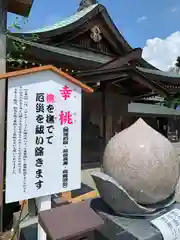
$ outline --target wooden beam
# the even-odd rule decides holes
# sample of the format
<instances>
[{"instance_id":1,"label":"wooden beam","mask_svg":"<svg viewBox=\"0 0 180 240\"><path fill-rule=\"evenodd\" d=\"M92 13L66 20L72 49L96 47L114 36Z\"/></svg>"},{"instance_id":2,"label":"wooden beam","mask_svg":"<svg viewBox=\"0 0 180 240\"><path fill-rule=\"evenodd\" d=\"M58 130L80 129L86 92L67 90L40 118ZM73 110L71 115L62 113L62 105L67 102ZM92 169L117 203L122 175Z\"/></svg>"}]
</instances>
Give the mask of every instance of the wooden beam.
<instances>
[{"instance_id":1,"label":"wooden beam","mask_svg":"<svg viewBox=\"0 0 180 240\"><path fill-rule=\"evenodd\" d=\"M116 51L122 53L122 49L125 53L132 50L131 46L128 43L124 38L115 25L108 13L106 8L104 6L100 5L100 9L99 10L102 16L104 21L105 21L105 26L109 31L109 35L108 33L109 39L113 39L115 43L114 44L116 47L117 48Z\"/></svg>"},{"instance_id":2,"label":"wooden beam","mask_svg":"<svg viewBox=\"0 0 180 240\"><path fill-rule=\"evenodd\" d=\"M122 72L116 73L111 72L103 74L102 74L90 76L84 77L84 76L82 77L78 76L78 75L77 73L77 77L83 81L83 82L88 84L89 83L98 82L105 81L109 82L113 82L113 80L119 81L122 78L127 78L128 76L128 74Z\"/></svg>"},{"instance_id":3,"label":"wooden beam","mask_svg":"<svg viewBox=\"0 0 180 240\"><path fill-rule=\"evenodd\" d=\"M26 17L28 16L34 0L8 0L7 7L8 12L10 12Z\"/></svg>"},{"instance_id":4,"label":"wooden beam","mask_svg":"<svg viewBox=\"0 0 180 240\"><path fill-rule=\"evenodd\" d=\"M95 75L98 76L96 75L100 75L104 74L104 75L109 73L113 73L116 74L117 72L121 72L126 71L130 69L130 68L126 66L124 67L113 68L101 70L102 69L94 69L86 71L83 71L76 73L78 76L78 77L80 76L87 77Z\"/></svg>"},{"instance_id":5,"label":"wooden beam","mask_svg":"<svg viewBox=\"0 0 180 240\"><path fill-rule=\"evenodd\" d=\"M106 130L104 138L105 136L105 143L106 145L112 136L112 112L111 101L111 97L110 92L108 88L109 88L109 86L108 84L104 90L105 92L105 128Z\"/></svg>"},{"instance_id":6,"label":"wooden beam","mask_svg":"<svg viewBox=\"0 0 180 240\"><path fill-rule=\"evenodd\" d=\"M133 80L138 82L152 90L159 93L163 95L168 94L168 91L164 88L161 86L155 83L150 80L145 76L136 72L134 68L134 70L132 69L131 73L130 73Z\"/></svg>"},{"instance_id":7,"label":"wooden beam","mask_svg":"<svg viewBox=\"0 0 180 240\"><path fill-rule=\"evenodd\" d=\"M99 193L95 190L92 191L87 193L74 198L72 198L68 201L72 203L77 203L85 200L99 197Z\"/></svg>"},{"instance_id":8,"label":"wooden beam","mask_svg":"<svg viewBox=\"0 0 180 240\"><path fill-rule=\"evenodd\" d=\"M67 192L63 192L62 194L62 198L68 201L70 201L72 197L71 191Z\"/></svg>"},{"instance_id":9,"label":"wooden beam","mask_svg":"<svg viewBox=\"0 0 180 240\"><path fill-rule=\"evenodd\" d=\"M100 27L102 35L104 36L102 37L105 37L114 51L114 52L118 53L118 55L122 54L122 48L120 45L119 47L117 41L115 42L114 40L110 35L109 31L106 29L105 30L106 25L104 28L103 24L98 24L99 28Z\"/></svg>"},{"instance_id":10,"label":"wooden beam","mask_svg":"<svg viewBox=\"0 0 180 240\"><path fill-rule=\"evenodd\" d=\"M115 83L113 82L112 84L119 88L122 92L123 93L127 95L130 95L131 97L131 93L124 87L119 83Z\"/></svg>"},{"instance_id":11,"label":"wooden beam","mask_svg":"<svg viewBox=\"0 0 180 240\"><path fill-rule=\"evenodd\" d=\"M103 70L113 68L122 67L124 64L130 62L128 61L132 61L139 60L141 57L142 53L142 49L141 48L137 48L135 49L131 52L126 55L115 59L110 61L110 62L104 64L99 67L98 66L98 70Z\"/></svg>"},{"instance_id":12,"label":"wooden beam","mask_svg":"<svg viewBox=\"0 0 180 240\"><path fill-rule=\"evenodd\" d=\"M64 44L78 37L86 32L90 29L97 24L98 24L98 21L95 19L94 19L90 21L86 21L84 24L77 27L73 29L73 31L68 32L59 36L58 37L58 43L53 46L58 46L60 44Z\"/></svg>"},{"instance_id":13,"label":"wooden beam","mask_svg":"<svg viewBox=\"0 0 180 240\"><path fill-rule=\"evenodd\" d=\"M128 75L127 77L122 77L115 81L113 81L113 83L118 84L118 83L129 79Z\"/></svg>"}]
</instances>

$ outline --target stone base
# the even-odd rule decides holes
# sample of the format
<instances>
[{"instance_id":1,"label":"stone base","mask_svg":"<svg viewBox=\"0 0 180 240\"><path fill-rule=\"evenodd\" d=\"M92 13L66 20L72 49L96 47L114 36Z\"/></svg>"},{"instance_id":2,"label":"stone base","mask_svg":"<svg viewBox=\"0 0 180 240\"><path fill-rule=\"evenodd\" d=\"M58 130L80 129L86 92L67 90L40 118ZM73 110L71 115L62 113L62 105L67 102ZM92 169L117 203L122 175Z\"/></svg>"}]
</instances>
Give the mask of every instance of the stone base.
<instances>
[{"instance_id":1,"label":"stone base","mask_svg":"<svg viewBox=\"0 0 180 240\"><path fill-rule=\"evenodd\" d=\"M121 217L113 215L112 214L111 210L99 199L94 199L96 200L92 200L91 204L94 210L96 210L99 214L105 221L105 223L101 228L96 234L95 239L102 240L156 240L163 240L161 233L157 228L152 225L150 221L160 216L160 214L153 217L133 218L125 217ZM180 203L176 203L168 209L168 211L173 210L171 209L176 208L180 209Z\"/></svg>"},{"instance_id":2,"label":"stone base","mask_svg":"<svg viewBox=\"0 0 180 240\"><path fill-rule=\"evenodd\" d=\"M20 240L29 240L31 239L36 240L37 238L37 227L38 217L36 216L29 216L28 214L28 216L24 218L22 222L20 223L19 228L19 232ZM16 229L18 224L19 224L19 218L20 212L15 212L13 218L13 228ZM14 238L17 239L17 237Z\"/></svg>"},{"instance_id":3,"label":"stone base","mask_svg":"<svg viewBox=\"0 0 180 240\"><path fill-rule=\"evenodd\" d=\"M37 240L37 224L33 224L29 226L22 229L20 235L20 240Z\"/></svg>"},{"instance_id":4,"label":"stone base","mask_svg":"<svg viewBox=\"0 0 180 240\"><path fill-rule=\"evenodd\" d=\"M89 199L89 203L94 210L102 217L105 222L103 226L99 230L95 231L94 239L97 240L163 240L161 233L157 228L152 225L150 221L158 217L160 214L152 217L132 218L115 216L111 209L99 198L96 199L90 200ZM22 240L37 240L37 218L32 218L28 219L21 224L21 233L20 235ZM169 211L174 208L180 209L180 203L176 203L172 206L166 211ZM17 218L18 220L18 215Z\"/></svg>"},{"instance_id":5,"label":"stone base","mask_svg":"<svg viewBox=\"0 0 180 240\"><path fill-rule=\"evenodd\" d=\"M37 238L37 228L38 218L35 212L34 200L29 200L28 203L28 207L25 208L22 213L21 219L23 219L20 224L19 223L19 222L20 211L14 213L13 216L13 229L17 229L17 227L18 223L19 225L20 232L19 230L20 235L20 239L27 240L36 240ZM55 195L53 195L52 198L52 208L66 204L68 204L68 202L59 197ZM29 213L29 214L26 213L30 212Z\"/></svg>"}]
</instances>

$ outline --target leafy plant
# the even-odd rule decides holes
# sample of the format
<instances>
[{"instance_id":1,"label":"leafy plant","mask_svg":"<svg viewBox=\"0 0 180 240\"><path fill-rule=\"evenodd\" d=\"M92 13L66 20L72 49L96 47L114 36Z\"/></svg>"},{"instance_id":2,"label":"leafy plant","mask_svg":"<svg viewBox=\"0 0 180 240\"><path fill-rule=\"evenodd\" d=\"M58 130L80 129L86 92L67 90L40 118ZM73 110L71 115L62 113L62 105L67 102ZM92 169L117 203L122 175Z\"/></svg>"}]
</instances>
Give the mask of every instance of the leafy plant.
<instances>
[{"instance_id":1,"label":"leafy plant","mask_svg":"<svg viewBox=\"0 0 180 240\"><path fill-rule=\"evenodd\" d=\"M178 92L174 95L169 97L170 98L165 98L164 105L164 106L175 109L178 107L176 106L180 106L180 92Z\"/></svg>"},{"instance_id":2,"label":"leafy plant","mask_svg":"<svg viewBox=\"0 0 180 240\"><path fill-rule=\"evenodd\" d=\"M176 67L180 68L180 56L178 56L175 64Z\"/></svg>"},{"instance_id":3,"label":"leafy plant","mask_svg":"<svg viewBox=\"0 0 180 240\"><path fill-rule=\"evenodd\" d=\"M176 94L170 97L165 99L164 106L165 106L176 109L178 105L179 107L180 105L180 92L176 92ZM180 74L180 56L178 56L174 65L175 66L173 66L168 70L174 72L178 74Z\"/></svg>"},{"instance_id":4,"label":"leafy plant","mask_svg":"<svg viewBox=\"0 0 180 240\"><path fill-rule=\"evenodd\" d=\"M169 71L178 73L179 75L180 73L180 56L178 56L174 65L175 66L170 67Z\"/></svg>"},{"instance_id":5,"label":"leafy plant","mask_svg":"<svg viewBox=\"0 0 180 240\"><path fill-rule=\"evenodd\" d=\"M16 62L20 65L25 62L26 64L27 62L24 58L24 53L27 47L27 43L26 45L23 41L17 41L10 38L10 36L14 36L14 32L20 32L25 24L27 24L28 20L27 18L22 18L16 17L15 21L8 27L6 34L8 39L9 39L8 44L7 54L6 58L7 62ZM32 34L28 36L28 40L22 33L19 38L19 35L18 38L19 40L24 39L27 41L36 41L38 40L38 36L36 34L32 33Z\"/></svg>"}]
</instances>

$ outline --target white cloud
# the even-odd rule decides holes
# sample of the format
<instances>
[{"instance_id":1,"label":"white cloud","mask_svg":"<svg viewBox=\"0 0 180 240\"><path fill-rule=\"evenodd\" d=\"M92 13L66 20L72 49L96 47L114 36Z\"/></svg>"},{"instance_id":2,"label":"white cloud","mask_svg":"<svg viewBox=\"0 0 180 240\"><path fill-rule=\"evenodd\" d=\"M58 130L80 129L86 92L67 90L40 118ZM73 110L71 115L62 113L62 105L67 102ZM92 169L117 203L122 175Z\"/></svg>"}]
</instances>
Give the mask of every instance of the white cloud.
<instances>
[{"instance_id":1,"label":"white cloud","mask_svg":"<svg viewBox=\"0 0 180 240\"><path fill-rule=\"evenodd\" d=\"M180 32L178 31L165 38L166 39L156 38L147 40L146 43L145 47L143 49L143 58L149 62L156 67L162 70L167 71L175 62L178 56L180 56Z\"/></svg>"},{"instance_id":2,"label":"white cloud","mask_svg":"<svg viewBox=\"0 0 180 240\"><path fill-rule=\"evenodd\" d=\"M143 21L147 20L147 16L143 16L139 17L136 21L138 23L142 22Z\"/></svg>"}]
</instances>

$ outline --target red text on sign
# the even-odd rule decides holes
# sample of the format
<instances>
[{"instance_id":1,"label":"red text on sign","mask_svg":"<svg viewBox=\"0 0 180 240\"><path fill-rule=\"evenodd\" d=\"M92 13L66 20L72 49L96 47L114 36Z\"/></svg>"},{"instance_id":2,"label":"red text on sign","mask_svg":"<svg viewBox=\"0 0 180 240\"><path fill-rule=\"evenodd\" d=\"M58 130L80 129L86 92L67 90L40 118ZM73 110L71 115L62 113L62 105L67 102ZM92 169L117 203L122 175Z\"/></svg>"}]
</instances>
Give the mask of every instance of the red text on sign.
<instances>
[{"instance_id":1,"label":"red text on sign","mask_svg":"<svg viewBox=\"0 0 180 240\"><path fill-rule=\"evenodd\" d=\"M60 125L68 124L69 125L73 124L72 115L70 112L70 111L65 112L63 111L62 111L59 113L59 117Z\"/></svg>"},{"instance_id":2,"label":"red text on sign","mask_svg":"<svg viewBox=\"0 0 180 240\"><path fill-rule=\"evenodd\" d=\"M46 102L49 103L54 103L55 101L55 95L51 93L50 93L46 95Z\"/></svg>"},{"instance_id":3,"label":"red text on sign","mask_svg":"<svg viewBox=\"0 0 180 240\"><path fill-rule=\"evenodd\" d=\"M66 100L71 97L72 91L68 86L64 86L61 90L59 90L61 95L64 100Z\"/></svg>"}]
</instances>

